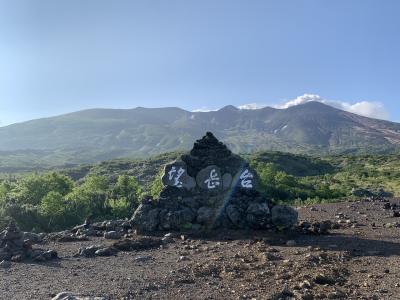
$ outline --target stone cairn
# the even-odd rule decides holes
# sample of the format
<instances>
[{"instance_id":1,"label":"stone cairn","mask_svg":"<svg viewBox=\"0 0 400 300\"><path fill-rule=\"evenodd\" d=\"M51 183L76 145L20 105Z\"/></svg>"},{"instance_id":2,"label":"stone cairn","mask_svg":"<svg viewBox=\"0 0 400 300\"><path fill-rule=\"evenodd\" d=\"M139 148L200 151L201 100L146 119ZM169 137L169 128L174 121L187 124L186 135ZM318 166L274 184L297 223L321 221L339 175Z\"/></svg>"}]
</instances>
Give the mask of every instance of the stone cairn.
<instances>
[{"instance_id":1,"label":"stone cairn","mask_svg":"<svg viewBox=\"0 0 400 300\"><path fill-rule=\"evenodd\" d=\"M51 250L33 249L32 246L35 242L32 237L36 235L34 234L21 232L14 222L10 222L8 226L4 231L0 232L0 261L2 266L7 266L9 261L19 262L27 259L31 259L35 261L45 261L57 258L57 252Z\"/></svg>"},{"instance_id":2,"label":"stone cairn","mask_svg":"<svg viewBox=\"0 0 400 300\"><path fill-rule=\"evenodd\" d=\"M196 141L192 150L187 154L183 155L177 160L165 166L164 173L162 180L164 186L157 200L149 199L144 200L135 212L131 220L132 227L142 232L150 232L160 230L203 230L221 228L244 229L266 229L274 227L280 229L289 228L297 223L297 211L287 206L276 205L261 195L257 188L258 178L255 170L251 169L246 161L239 156L232 153L222 142L218 141L211 132L207 132L203 138Z\"/></svg>"}]
</instances>

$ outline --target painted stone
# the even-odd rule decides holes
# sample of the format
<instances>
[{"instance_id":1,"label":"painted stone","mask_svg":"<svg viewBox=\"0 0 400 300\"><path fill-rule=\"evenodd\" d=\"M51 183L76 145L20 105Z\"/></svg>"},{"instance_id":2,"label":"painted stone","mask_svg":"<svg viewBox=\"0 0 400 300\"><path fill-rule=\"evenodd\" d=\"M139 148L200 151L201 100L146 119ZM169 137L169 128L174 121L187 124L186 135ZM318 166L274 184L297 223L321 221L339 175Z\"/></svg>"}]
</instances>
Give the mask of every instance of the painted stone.
<instances>
[{"instance_id":1,"label":"painted stone","mask_svg":"<svg viewBox=\"0 0 400 300\"><path fill-rule=\"evenodd\" d=\"M211 191L218 191L222 190L223 186L223 177L222 179L220 168L214 165L212 165L200 170L196 177L196 180L197 184L201 189Z\"/></svg>"},{"instance_id":2,"label":"painted stone","mask_svg":"<svg viewBox=\"0 0 400 300\"><path fill-rule=\"evenodd\" d=\"M178 188L184 188L188 190L193 189L196 185L194 178L190 177L187 173L187 168L185 163L181 161L176 161L166 166L164 171L164 175L162 179L163 184L166 185Z\"/></svg>"},{"instance_id":3,"label":"painted stone","mask_svg":"<svg viewBox=\"0 0 400 300\"><path fill-rule=\"evenodd\" d=\"M257 187L258 179L255 171L248 167L244 167L236 174L233 181L235 186L245 189L256 189Z\"/></svg>"}]
</instances>

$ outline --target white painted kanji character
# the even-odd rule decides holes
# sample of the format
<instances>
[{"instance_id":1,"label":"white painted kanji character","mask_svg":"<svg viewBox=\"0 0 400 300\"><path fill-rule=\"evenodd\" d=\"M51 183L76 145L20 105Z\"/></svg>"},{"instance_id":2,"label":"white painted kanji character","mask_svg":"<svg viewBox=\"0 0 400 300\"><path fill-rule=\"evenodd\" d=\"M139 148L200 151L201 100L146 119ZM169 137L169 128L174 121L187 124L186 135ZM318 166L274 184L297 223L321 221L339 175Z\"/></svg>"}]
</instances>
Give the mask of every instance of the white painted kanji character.
<instances>
[{"instance_id":1,"label":"white painted kanji character","mask_svg":"<svg viewBox=\"0 0 400 300\"><path fill-rule=\"evenodd\" d=\"M210 177L203 182L206 183L207 183L207 188L209 189L213 189L220 185L220 178L219 178L217 173L215 169L212 169L210 172Z\"/></svg>"},{"instance_id":2,"label":"white painted kanji character","mask_svg":"<svg viewBox=\"0 0 400 300\"><path fill-rule=\"evenodd\" d=\"M241 185L242 187L247 188L251 188L253 187L252 180L254 177L254 175L247 169L240 175Z\"/></svg>"},{"instance_id":3,"label":"white painted kanji character","mask_svg":"<svg viewBox=\"0 0 400 300\"><path fill-rule=\"evenodd\" d=\"M171 170L168 172L169 178L169 180L174 180L174 182L173 186L179 187L179 188L183 186L183 182L179 180L184 173L185 171L181 166L177 171L175 166L172 166Z\"/></svg>"}]
</instances>

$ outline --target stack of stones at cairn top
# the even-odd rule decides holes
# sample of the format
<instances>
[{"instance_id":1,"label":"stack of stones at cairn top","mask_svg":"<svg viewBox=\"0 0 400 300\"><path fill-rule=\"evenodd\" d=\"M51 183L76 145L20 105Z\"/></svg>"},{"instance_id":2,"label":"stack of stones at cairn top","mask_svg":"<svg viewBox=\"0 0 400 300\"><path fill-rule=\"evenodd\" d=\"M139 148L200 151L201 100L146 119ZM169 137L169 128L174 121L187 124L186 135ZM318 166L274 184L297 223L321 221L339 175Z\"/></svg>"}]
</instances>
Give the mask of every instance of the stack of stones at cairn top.
<instances>
[{"instance_id":1,"label":"stack of stones at cairn top","mask_svg":"<svg viewBox=\"0 0 400 300\"><path fill-rule=\"evenodd\" d=\"M262 196L257 189L258 178L255 170L249 167L248 163L239 156L234 154L209 131L203 138L195 142L193 149L188 154L182 155L180 159L165 166L164 173L162 180L164 187L159 196L158 201L150 199L144 200L135 212L131 220L132 226L144 232L159 230L205 229L226 228L244 228L261 229L270 228L274 225L281 227L289 227L297 223L297 212L285 206L272 207L272 203Z\"/></svg>"}]
</instances>

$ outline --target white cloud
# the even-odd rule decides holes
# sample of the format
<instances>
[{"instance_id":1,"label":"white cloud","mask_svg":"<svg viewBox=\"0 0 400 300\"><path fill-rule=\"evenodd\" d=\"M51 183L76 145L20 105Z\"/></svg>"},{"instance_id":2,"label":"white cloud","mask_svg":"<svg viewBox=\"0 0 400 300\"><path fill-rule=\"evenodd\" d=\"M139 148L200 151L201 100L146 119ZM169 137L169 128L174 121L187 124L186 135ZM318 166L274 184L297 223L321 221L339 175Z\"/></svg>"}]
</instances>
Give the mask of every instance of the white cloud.
<instances>
[{"instance_id":1,"label":"white cloud","mask_svg":"<svg viewBox=\"0 0 400 300\"><path fill-rule=\"evenodd\" d=\"M247 110L251 110L258 109L266 107L266 105L257 103L248 103L250 104L246 104L238 106L237 107L237 108Z\"/></svg>"},{"instance_id":2,"label":"white cloud","mask_svg":"<svg viewBox=\"0 0 400 300\"><path fill-rule=\"evenodd\" d=\"M379 102L366 101L362 101L352 104L347 102L334 100L328 100L323 98L319 95L313 94L305 94L303 95L279 105L275 105L274 107L284 109L293 106L307 103L308 102L315 101L323 103L345 111L372 118L383 119L388 119L389 114L383 104Z\"/></svg>"},{"instance_id":3,"label":"white cloud","mask_svg":"<svg viewBox=\"0 0 400 300\"><path fill-rule=\"evenodd\" d=\"M192 110L191 112L205 112L216 111L219 109L210 109L206 107L202 107L202 108Z\"/></svg>"},{"instance_id":4,"label":"white cloud","mask_svg":"<svg viewBox=\"0 0 400 300\"><path fill-rule=\"evenodd\" d=\"M386 109L382 103L378 102L372 102L363 101L350 105L347 103L342 103L344 107L344 110L354 113L369 117L380 119L388 119L389 115L388 111Z\"/></svg>"},{"instance_id":5,"label":"white cloud","mask_svg":"<svg viewBox=\"0 0 400 300\"><path fill-rule=\"evenodd\" d=\"M283 104L278 105L274 105L274 107L283 109L290 108L288 107L304 104L308 102L315 101L326 103L324 102L326 101L319 96L320 95L310 94L305 94L301 96L298 96L297 98L290 100Z\"/></svg>"}]
</instances>

